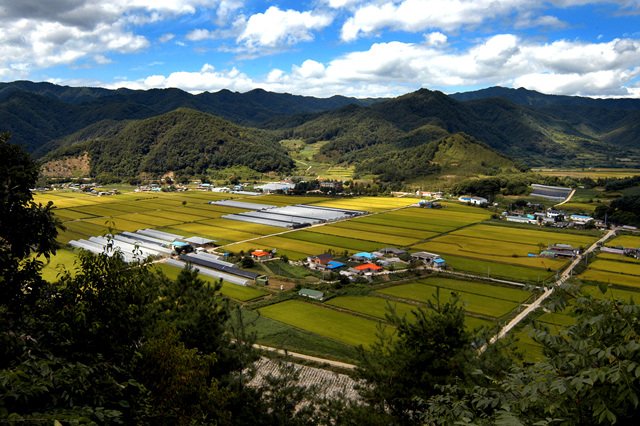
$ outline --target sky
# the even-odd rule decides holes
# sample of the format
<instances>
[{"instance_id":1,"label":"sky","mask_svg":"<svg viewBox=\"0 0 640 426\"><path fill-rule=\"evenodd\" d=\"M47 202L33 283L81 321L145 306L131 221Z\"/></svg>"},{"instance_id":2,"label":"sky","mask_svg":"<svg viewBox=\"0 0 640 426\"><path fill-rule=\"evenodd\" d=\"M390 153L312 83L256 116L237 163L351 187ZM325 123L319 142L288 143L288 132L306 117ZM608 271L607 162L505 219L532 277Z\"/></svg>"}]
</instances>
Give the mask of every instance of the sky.
<instances>
[{"instance_id":1,"label":"sky","mask_svg":"<svg viewBox=\"0 0 640 426\"><path fill-rule=\"evenodd\" d=\"M176 87L192 93L215 92L224 89L241 92L259 88L275 92L322 97L337 95L360 97L394 97L423 88L451 93L475 90L492 86L521 87L546 93L598 97L640 97L640 0L382 0L378 1L344 0L279 1L205 0L0 0L0 82L19 80L46 81L62 85L141 89Z\"/></svg>"}]
</instances>

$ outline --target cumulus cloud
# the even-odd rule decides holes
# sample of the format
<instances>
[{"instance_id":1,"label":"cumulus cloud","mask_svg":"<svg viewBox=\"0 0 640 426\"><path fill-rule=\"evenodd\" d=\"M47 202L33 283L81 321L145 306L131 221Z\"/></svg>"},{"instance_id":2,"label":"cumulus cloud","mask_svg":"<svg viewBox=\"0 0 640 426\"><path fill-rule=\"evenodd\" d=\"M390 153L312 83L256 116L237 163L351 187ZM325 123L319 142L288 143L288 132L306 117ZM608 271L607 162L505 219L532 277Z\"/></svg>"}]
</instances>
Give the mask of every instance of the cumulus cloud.
<instances>
[{"instance_id":1,"label":"cumulus cloud","mask_svg":"<svg viewBox=\"0 0 640 426\"><path fill-rule=\"evenodd\" d=\"M225 70L217 71L213 65L209 64L204 64L200 70L191 72L187 71L174 72L168 75L152 75L142 79L132 81L126 80L122 80L105 86L113 89L125 87L127 88L144 90L154 88L168 88L177 87L192 93L200 93L206 91L218 91L222 89L228 89L236 91L245 92L256 87L256 83L251 78L234 67L229 70Z\"/></svg>"},{"instance_id":2,"label":"cumulus cloud","mask_svg":"<svg viewBox=\"0 0 640 426\"><path fill-rule=\"evenodd\" d=\"M427 34L424 36L426 44L432 46L441 46L446 44L448 39L448 37L444 34L440 32L434 32Z\"/></svg>"},{"instance_id":3,"label":"cumulus cloud","mask_svg":"<svg viewBox=\"0 0 640 426\"><path fill-rule=\"evenodd\" d=\"M313 31L322 29L331 24L333 18L326 13L309 11L301 12L294 10L282 10L275 6L271 6L263 13L258 13L249 17L243 31L237 38L237 42L244 45L247 49L252 50L263 48L276 48L314 39Z\"/></svg>"},{"instance_id":4,"label":"cumulus cloud","mask_svg":"<svg viewBox=\"0 0 640 426\"><path fill-rule=\"evenodd\" d=\"M279 70L267 81L275 85L295 87L295 93L318 95L322 93L326 96L337 93L348 93L355 96L383 96L396 95L422 87L438 88L443 90L476 86L502 85L516 87L524 86L547 93L568 94L578 94L586 96L631 96L638 91L630 85L640 74L640 40L617 39L604 43L581 43L573 41L561 41L545 44L527 42L510 33L491 36L462 52L448 52L428 44L420 44L396 42L374 43L368 50L348 53L323 65L310 59L297 66L293 66L289 74Z\"/></svg>"},{"instance_id":5,"label":"cumulus cloud","mask_svg":"<svg viewBox=\"0 0 640 426\"><path fill-rule=\"evenodd\" d=\"M74 64L81 60L101 64L107 63L106 54L113 53L133 53L147 48L150 44L146 37L135 33L131 27L142 23L153 22L168 16L194 13L196 8L211 3L206 0L114 0L107 2L98 2L86 0L22 0L18 1L0 0L0 66L6 78L20 78L25 69L44 68L59 65Z\"/></svg>"}]
</instances>

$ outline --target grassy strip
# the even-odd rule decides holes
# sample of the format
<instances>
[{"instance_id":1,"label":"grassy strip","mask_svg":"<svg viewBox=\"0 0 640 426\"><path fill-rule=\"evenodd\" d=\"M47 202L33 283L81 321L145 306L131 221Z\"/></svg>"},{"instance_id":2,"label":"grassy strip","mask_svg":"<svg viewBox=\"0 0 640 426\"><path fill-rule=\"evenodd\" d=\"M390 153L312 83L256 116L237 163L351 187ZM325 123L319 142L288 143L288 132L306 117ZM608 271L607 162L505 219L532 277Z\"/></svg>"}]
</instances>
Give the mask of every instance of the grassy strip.
<instances>
[{"instance_id":1,"label":"grassy strip","mask_svg":"<svg viewBox=\"0 0 640 426\"><path fill-rule=\"evenodd\" d=\"M606 246L613 247L621 246L625 248L640 248L640 236L626 235L620 235L611 240L607 241L605 244Z\"/></svg>"}]
</instances>

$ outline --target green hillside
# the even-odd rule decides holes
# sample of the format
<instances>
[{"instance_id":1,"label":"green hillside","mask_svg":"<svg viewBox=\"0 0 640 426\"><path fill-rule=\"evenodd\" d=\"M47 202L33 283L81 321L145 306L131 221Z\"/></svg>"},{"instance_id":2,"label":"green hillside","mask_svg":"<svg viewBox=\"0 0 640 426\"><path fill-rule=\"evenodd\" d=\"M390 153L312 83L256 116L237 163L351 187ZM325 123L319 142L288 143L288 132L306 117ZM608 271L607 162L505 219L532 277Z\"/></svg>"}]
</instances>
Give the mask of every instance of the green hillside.
<instances>
[{"instance_id":1,"label":"green hillside","mask_svg":"<svg viewBox=\"0 0 640 426\"><path fill-rule=\"evenodd\" d=\"M217 169L232 166L246 166L259 172L278 171L282 172L292 168L293 163L286 152L268 132L242 127L205 113L187 109L180 109L149 119L130 121L121 128L105 126L105 129L115 131L115 133L105 132L94 138L81 139L75 142L66 141L67 145L48 155L48 159L79 155L85 151L89 153L91 160L91 173L95 176L106 174L119 178L126 178L146 173L158 175L171 171L189 175L206 173L210 169ZM79 138L86 133L78 133Z\"/></svg>"}]
</instances>

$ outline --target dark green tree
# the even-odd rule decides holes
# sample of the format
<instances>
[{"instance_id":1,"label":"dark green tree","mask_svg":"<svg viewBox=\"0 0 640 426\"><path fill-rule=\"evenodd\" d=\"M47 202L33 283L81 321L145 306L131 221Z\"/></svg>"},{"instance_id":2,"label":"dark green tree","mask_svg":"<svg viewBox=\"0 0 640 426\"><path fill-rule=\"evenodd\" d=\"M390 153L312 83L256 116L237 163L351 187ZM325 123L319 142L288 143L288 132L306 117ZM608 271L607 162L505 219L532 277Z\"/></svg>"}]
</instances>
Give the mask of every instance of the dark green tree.
<instances>
[{"instance_id":1,"label":"dark green tree","mask_svg":"<svg viewBox=\"0 0 640 426\"><path fill-rule=\"evenodd\" d=\"M464 311L455 293L450 300L441 304L438 296L428 309L421 308L414 311L407 317L399 317L394 311L387 315L388 322L396 329L394 336L384 329L380 334L378 341L368 350L360 350L360 360L357 376L365 382L360 391L365 402L380 416L378 420L387 417L390 423L408 423L416 421L420 406L419 400L428 398L437 392L437 386L466 380L477 356L472 346L471 334L464 329Z\"/></svg>"}]
</instances>

